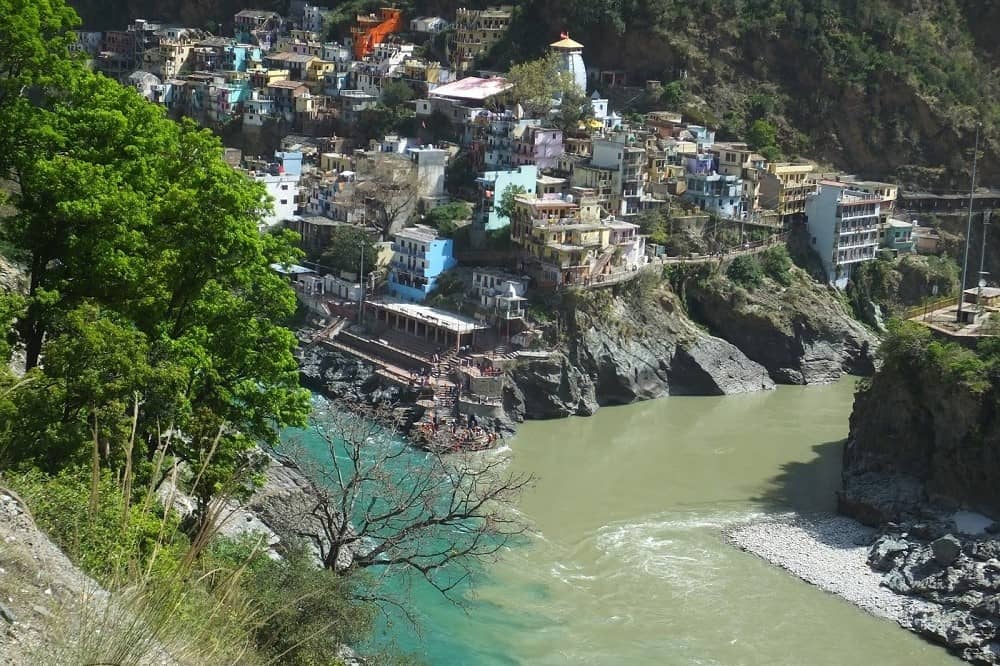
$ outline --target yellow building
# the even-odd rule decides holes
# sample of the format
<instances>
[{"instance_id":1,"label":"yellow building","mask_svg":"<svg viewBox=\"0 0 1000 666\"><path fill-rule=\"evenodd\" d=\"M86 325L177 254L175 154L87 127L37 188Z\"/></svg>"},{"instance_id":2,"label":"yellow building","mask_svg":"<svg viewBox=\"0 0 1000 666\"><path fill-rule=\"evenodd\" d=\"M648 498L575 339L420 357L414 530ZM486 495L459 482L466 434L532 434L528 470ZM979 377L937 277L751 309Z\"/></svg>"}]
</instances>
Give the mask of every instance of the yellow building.
<instances>
[{"instance_id":1,"label":"yellow building","mask_svg":"<svg viewBox=\"0 0 1000 666\"><path fill-rule=\"evenodd\" d=\"M511 240L520 249L523 268L533 274L538 285L543 287L596 286L618 278L632 276L645 263L645 240L639 233L637 225L610 218L601 220L595 196L584 196L581 204L571 197L547 199L524 195L516 198L515 210L511 218Z\"/></svg>"},{"instance_id":2,"label":"yellow building","mask_svg":"<svg viewBox=\"0 0 1000 666\"><path fill-rule=\"evenodd\" d=\"M738 142L722 143L717 142L708 150L718 158L718 173L725 175L734 175L742 179L742 197L744 201L744 210L751 213L760 209L760 187L762 175L766 170L767 163L765 158L751 150L747 144Z\"/></svg>"},{"instance_id":3,"label":"yellow building","mask_svg":"<svg viewBox=\"0 0 1000 666\"><path fill-rule=\"evenodd\" d=\"M766 168L758 171L760 178L759 201L761 207L777 211L783 222L791 217L804 215L807 197L816 191L816 184L813 174L815 166L812 162L785 162L768 164Z\"/></svg>"},{"instance_id":4,"label":"yellow building","mask_svg":"<svg viewBox=\"0 0 1000 666\"><path fill-rule=\"evenodd\" d=\"M455 22L456 38L455 60L458 71L463 72L471 69L477 58L487 53L490 49L503 35L510 26L513 10L513 6L506 5L478 10L461 8L457 9Z\"/></svg>"}]
</instances>

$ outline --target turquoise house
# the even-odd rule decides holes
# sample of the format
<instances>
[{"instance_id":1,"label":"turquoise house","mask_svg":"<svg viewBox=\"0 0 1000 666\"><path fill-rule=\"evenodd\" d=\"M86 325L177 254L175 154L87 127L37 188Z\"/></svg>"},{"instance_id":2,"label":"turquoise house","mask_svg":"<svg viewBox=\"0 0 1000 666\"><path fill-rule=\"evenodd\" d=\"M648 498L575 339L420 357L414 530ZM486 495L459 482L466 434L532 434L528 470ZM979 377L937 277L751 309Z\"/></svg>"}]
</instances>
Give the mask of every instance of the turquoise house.
<instances>
[{"instance_id":1,"label":"turquoise house","mask_svg":"<svg viewBox=\"0 0 1000 666\"><path fill-rule=\"evenodd\" d=\"M912 223L890 218L885 225L882 246L898 253L906 253L913 252L914 248L913 232L914 226Z\"/></svg>"},{"instance_id":2,"label":"turquoise house","mask_svg":"<svg viewBox=\"0 0 1000 666\"><path fill-rule=\"evenodd\" d=\"M457 261L453 255L453 240L439 237L436 230L425 225L417 225L401 230L395 234L392 246L394 254L390 265L389 290L393 296L411 302L422 302L436 289L438 276L457 265Z\"/></svg>"},{"instance_id":3,"label":"turquoise house","mask_svg":"<svg viewBox=\"0 0 1000 666\"><path fill-rule=\"evenodd\" d=\"M499 214L496 208L508 186L520 186L527 194L535 194L538 170L536 165L523 165L515 169L483 172L476 181L479 193L479 202L475 213L474 220L478 227L487 231L491 231L508 226L510 222L508 218Z\"/></svg>"}]
</instances>

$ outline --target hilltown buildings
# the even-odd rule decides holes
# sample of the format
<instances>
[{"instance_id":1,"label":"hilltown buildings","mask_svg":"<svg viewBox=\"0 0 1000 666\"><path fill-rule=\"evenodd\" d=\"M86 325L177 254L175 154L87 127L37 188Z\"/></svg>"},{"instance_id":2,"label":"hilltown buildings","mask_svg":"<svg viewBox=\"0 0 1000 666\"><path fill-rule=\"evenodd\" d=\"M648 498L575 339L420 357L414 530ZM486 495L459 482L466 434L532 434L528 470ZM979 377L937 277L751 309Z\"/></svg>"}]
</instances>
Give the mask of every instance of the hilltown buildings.
<instances>
[{"instance_id":1,"label":"hilltown buildings","mask_svg":"<svg viewBox=\"0 0 1000 666\"><path fill-rule=\"evenodd\" d=\"M472 69L477 59L486 54L503 36L510 25L514 7L506 5L478 10L459 8L456 12L455 22L456 40L456 67L461 73Z\"/></svg>"},{"instance_id":2,"label":"hilltown buildings","mask_svg":"<svg viewBox=\"0 0 1000 666\"><path fill-rule=\"evenodd\" d=\"M821 260L829 282L841 288L845 287L853 269L857 264L874 259L879 247L879 223L880 207L884 199L879 195L866 193L852 188L849 184L825 180L820 182L815 192L809 195L805 207L811 246Z\"/></svg>"}]
</instances>

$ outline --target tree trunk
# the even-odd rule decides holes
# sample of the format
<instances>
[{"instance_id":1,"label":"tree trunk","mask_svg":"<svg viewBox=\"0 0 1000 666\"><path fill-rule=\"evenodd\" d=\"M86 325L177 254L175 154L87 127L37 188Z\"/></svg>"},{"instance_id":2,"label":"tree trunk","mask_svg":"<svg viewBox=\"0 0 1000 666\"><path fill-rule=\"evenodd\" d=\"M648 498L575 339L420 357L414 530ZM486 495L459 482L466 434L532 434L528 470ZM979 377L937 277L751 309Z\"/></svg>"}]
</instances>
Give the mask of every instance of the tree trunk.
<instances>
[{"instance_id":1,"label":"tree trunk","mask_svg":"<svg viewBox=\"0 0 1000 666\"><path fill-rule=\"evenodd\" d=\"M29 306L23 325L23 333L25 341L25 369L28 370L37 367L41 352L42 344L44 337L44 326L41 320L41 315L36 304L32 302ZM33 299L35 297L43 275L46 262L44 258L36 253L32 258L30 276L29 298Z\"/></svg>"}]
</instances>

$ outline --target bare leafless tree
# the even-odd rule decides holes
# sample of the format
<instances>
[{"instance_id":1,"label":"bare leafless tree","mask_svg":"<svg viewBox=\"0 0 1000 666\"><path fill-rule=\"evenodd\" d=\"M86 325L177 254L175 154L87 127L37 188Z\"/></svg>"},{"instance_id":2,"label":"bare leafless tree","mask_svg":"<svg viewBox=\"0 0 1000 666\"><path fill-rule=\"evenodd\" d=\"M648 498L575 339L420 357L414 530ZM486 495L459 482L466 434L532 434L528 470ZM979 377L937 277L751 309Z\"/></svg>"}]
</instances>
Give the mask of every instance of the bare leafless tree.
<instances>
[{"instance_id":1,"label":"bare leafless tree","mask_svg":"<svg viewBox=\"0 0 1000 666\"><path fill-rule=\"evenodd\" d=\"M295 453L296 464L316 487L305 506L309 510L298 531L318 547L324 567L335 570L365 569L375 581L400 572L421 577L452 601L461 601L456 591L468 582L482 562L494 559L513 540L525 533L526 526L513 508L513 502L532 481L530 475L511 473L506 456L495 453L445 455L418 451L404 440L388 408L375 408L333 403L317 416L313 426L325 444L323 451L308 457Z\"/></svg>"},{"instance_id":2,"label":"bare leafless tree","mask_svg":"<svg viewBox=\"0 0 1000 666\"><path fill-rule=\"evenodd\" d=\"M377 228L385 240L404 226L414 216L421 192L421 184L418 179L418 170L410 160L400 155L384 153L374 153L358 161L358 182L355 188L357 203L365 205L367 224Z\"/></svg>"}]
</instances>

